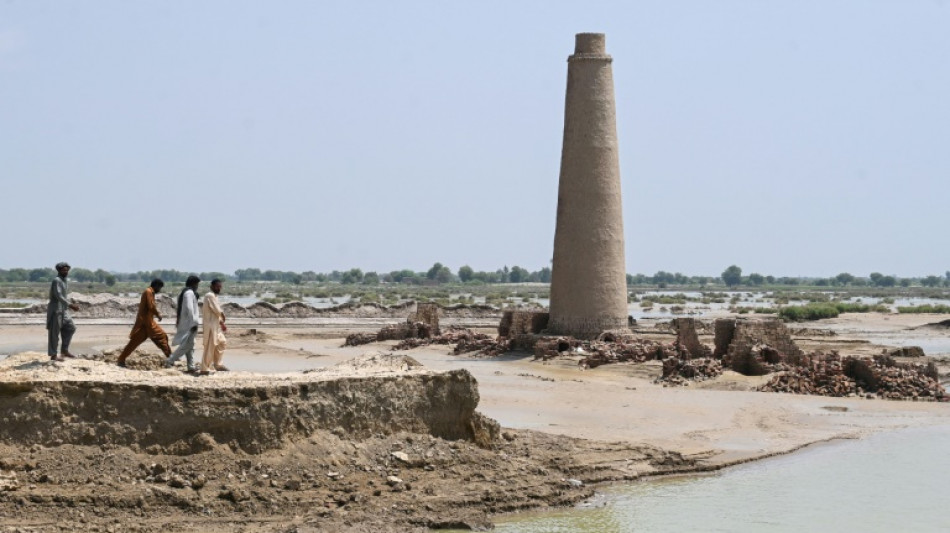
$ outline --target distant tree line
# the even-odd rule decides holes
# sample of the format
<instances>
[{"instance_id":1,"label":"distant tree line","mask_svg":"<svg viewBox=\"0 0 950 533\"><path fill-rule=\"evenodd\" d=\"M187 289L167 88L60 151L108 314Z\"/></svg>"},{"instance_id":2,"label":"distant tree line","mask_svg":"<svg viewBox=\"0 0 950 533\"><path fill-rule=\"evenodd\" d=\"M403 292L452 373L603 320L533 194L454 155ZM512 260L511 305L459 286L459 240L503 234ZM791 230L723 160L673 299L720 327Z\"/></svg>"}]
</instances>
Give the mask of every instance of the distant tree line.
<instances>
[{"instance_id":1,"label":"distant tree line","mask_svg":"<svg viewBox=\"0 0 950 533\"><path fill-rule=\"evenodd\" d=\"M389 283L399 283L421 285L452 283L484 284L493 283L517 283L534 282L549 283L551 278L551 269L547 267L533 272L519 266L505 267L492 271L476 271L468 265L461 266L455 273L448 267L438 262L424 272L419 272L408 269L398 270L387 273L368 272L364 273L359 269L355 268L345 272L334 271L326 275L326 281L336 281L346 284L356 283L375 284L380 282Z\"/></svg>"},{"instance_id":2,"label":"distant tree line","mask_svg":"<svg viewBox=\"0 0 950 533\"><path fill-rule=\"evenodd\" d=\"M802 285L822 287L894 287L898 286L903 287L919 286L928 287L950 287L950 269L943 276L931 275L920 278L900 278L896 276L873 272L866 277L859 277L846 272L827 278L808 278L763 276L757 273L751 273L746 276L742 276L742 269L735 265L730 265L719 277L727 287L775 285Z\"/></svg>"},{"instance_id":3,"label":"distant tree line","mask_svg":"<svg viewBox=\"0 0 950 533\"><path fill-rule=\"evenodd\" d=\"M511 267L505 266L494 271L477 271L465 264L455 272L438 261L426 271L416 271L409 269L395 270L387 273L365 272L358 268L327 273L266 270L255 268L238 269L232 274L217 272L195 273L202 279L208 281L215 278L245 282L279 282L295 284L335 282L345 284L358 284L399 283L417 285L434 285L448 283L480 284L546 282L551 282L551 268L545 267L533 272L516 265ZM828 278L778 277L753 273L744 276L740 266L731 265L718 276L687 276L681 273L657 272L651 276L640 274L626 274L627 286L670 287L692 287L704 288L710 285L724 285L730 289L741 286L756 287L766 286L869 287L950 287L950 270L942 276L934 275L918 278L905 278L874 272L865 277L844 273ZM169 283L183 282L193 273L170 269L163 269L130 273L109 272L102 269L92 270L76 267L70 271L70 280L83 283L102 283L111 287L118 282L147 282L157 277ZM0 282L40 282L49 280L57 274L53 268L15 268L0 270Z\"/></svg>"},{"instance_id":4,"label":"distant tree line","mask_svg":"<svg viewBox=\"0 0 950 533\"><path fill-rule=\"evenodd\" d=\"M148 282L156 278L169 282L184 282L191 273L165 269L132 273L125 273L109 272L102 269L93 270L77 267L70 269L69 278L72 282L89 283L102 283L108 286L113 286L118 282ZM49 281L57 274L54 268L36 268L30 269L14 268L8 270L0 269L0 282L38 282ZM210 280L215 278L229 279L233 277L219 272L203 272L198 274L202 279Z\"/></svg>"}]
</instances>

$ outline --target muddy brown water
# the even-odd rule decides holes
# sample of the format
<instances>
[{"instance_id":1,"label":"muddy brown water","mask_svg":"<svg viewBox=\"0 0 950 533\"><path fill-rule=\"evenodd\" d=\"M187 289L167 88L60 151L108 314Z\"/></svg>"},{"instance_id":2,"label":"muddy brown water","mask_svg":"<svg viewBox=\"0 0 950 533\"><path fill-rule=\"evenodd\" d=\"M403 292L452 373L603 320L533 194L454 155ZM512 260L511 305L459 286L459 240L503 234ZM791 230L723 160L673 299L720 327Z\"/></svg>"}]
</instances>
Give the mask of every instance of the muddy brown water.
<instances>
[{"instance_id":1,"label":"muddy brown water","mask_svg":"<svg viewBox=\"0 0 950 533\"><path fill-rule=\"evenodd\" d=\"M950 425L934 427L885 432L861 440L841 441L812 447L790 455L733 468L714 475L662 479L608 487L596 498L572 509L504 517L496 521L498 533L674 532L694 531L751 533L817 531L861 531L867 533L906 531L950 531L950 516L946 511L946 489L950 464L947 447L950 442Z\"/></svg>"}]
</instances>

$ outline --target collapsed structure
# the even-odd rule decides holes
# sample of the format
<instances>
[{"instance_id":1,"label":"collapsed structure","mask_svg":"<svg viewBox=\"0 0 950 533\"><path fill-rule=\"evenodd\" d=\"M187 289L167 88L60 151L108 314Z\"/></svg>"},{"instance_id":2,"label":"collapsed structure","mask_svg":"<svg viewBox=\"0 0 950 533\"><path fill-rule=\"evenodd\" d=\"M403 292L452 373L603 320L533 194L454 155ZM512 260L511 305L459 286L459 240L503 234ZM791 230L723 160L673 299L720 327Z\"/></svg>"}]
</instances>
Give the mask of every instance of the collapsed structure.
<instances>
[{"instance_id":1,"label":"collapsed structure","mask_svg":"<svg viewBox=\"0 0 950 533\"><path fill-rule=\"evenodd\" d=\"M755 319L729 318L727 319L717 319L714 324L715 334L715 356L732 358L743 357L747 355L758 345L766 345L785 357L794 356L800 356L802 352L792 339L788 330L784 323L775 319ZM680 321L690 321L693 319L676 319Z\"/></svg>"},{"instance_id":2,"label":"collapsed structure","mask_svg":"<svg viewBox=\"0 0 950 533\"><path fill-rule=\"evenodd\" d=\"M603 332L627 327L627 295L619 161L611 57L606 53L604 33L581 33L576 35L575 53L568 58L568 74L551 286L549 334L568 335L582 339L593 339Z\"/></svg>"}]
</instances>

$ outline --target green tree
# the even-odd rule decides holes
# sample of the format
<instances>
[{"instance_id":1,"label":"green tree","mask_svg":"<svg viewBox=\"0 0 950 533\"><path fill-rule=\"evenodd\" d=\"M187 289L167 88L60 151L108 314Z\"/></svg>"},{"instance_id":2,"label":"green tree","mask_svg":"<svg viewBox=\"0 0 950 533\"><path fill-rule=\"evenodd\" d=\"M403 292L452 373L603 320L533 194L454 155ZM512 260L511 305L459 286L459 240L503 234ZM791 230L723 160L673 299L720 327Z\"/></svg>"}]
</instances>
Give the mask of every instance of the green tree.
<instances>
[{"instance_id":1,"label":"green tree","mask_svg":"<svg viewBox=\"0 0 950 533\"><path fill-rule=\"evenodd\" d=\"M741 268L735 265L730 265L721 275L723 282L729 287L733 287L738 286L741 282L742 272Z\"/></svg>"},{"instance_id":2,"label":"green tree","mask_svg":"<svg viewBox=\"0 0 950 533\"><path fill-rule=\"evenodd\" d=\"M870 282L871 280L872 285L876 286L880 286L881 285L881 281L884 277L882 273L876 272L872 272L869 276Z\"/></svg>"},{"instance_id":3,"label":"green tree","mask_svg":"<svg viewBox=\"0 0 950 533\"><path fill-rule=\"evenodd\" d=\"M245 269L240 269L235 271L235 275L239 281L254 281L261 280L262 273L260 269L254 268L249 268Z\"/></svg>"},{"instance_id":4,"label":"green tree","mask_svg":"<svg viewBox=\"0 0 950 533\"><path fill-rule=\"evenodd\" d=\"M542 267L538 272L538 280L543 283L550 283L551 280L552 270L550 267Z\"/></svg>"},{"instance_id":5,"label":"green tree","mask_svg":"<svg viewBox=\"0 0 950 533\"><path fill-rule=\"evenodd\" d=\"M30 270L28 278L32 282L36 282L48 280L56 275L53 269L43 268L38 268Z\"/></svg>"},{"instance_id":6,"label":"green tree","mask_svg":"<svg viewBox=\"0 0 950 533\"><path fill-rule=\"evenodd\" d=\"M379 283L379 277L378 273L374 272L368 272L363 276L362 283L364 284L371 285L375 285Z\"/></svg>"},{"instance_id":7,"label":"green tree","mask_svg":"<svg viewBox=\"0 0 950 533\"><path fill-rule=\"evenodd\" d=\"M414 271L407 269L402 269L404 270L394 271L390 273L393 282L399 283L402 282L409 282L411 278L414 278L416 274Z\"/></svg>"},{"instance_id":8,"label":"green tree","mask_svg":"<svg viewBox=\"0 0 950 533\"><path fill-rule=\"evenodd\" d=\"M663 271L659 271L654 274L653 279L653 283L659 285L663 285L675 282L675 277L673 274Z\"/></svg>"},{"instance_id":9,"label":"green tree","mask_svg":"<svg viewBox=\"0 0 950 533\"><path fill-rule=\"evenodd\" d=\"M201 280L207 280L209 284L211 280L215 279L219 279L225 281L229 279L227 275L221 272L202 272L197 275ZM177 281L183 281L186 279L184 277Z\"/></svg>"},{"instance_id":10,"label":"green tree","mask_svg":"<svg viewBox=\"0 0 950 533\"><path fill-rule=\"evenodd\" d=\"M353 268L343 273L341 280L342 284L353 284L362 282L364 276L362 271L358 268Z\"/></svg>"},{"instance_id":11,"label":"green tree","mask_svg":"<svg viewBox=\"0 0 950 533\"><path fill-rule=\"evenodd\" d=\"M643 285L647 284L648 278L645 274L639 273L633 275L627 274L627 285Z\"/></svg>"},{"instance_id":12,"label":"green tree","mask_svg":"<svg viewBox=\"0 0 950 533\"><path fill-rule=\"evenodd\" d=\"M69 276L71 280L78 282L84 283L88 282L95 281L96 277L94 272L90 270L83 268L75 268L70 271Z\"/></svg>"},{"instance_id":13,"label":"green tree","mask_svg":"<svg viewBox=\"0 0 950 533\"><path fill-rule=\"evenodd\" d=\"M464 283L472 280L474 275L473 269L469 265L465 265L460 267L458 271L458 276L460 280Z\"/></svg>"},{"instance_id":14,"label":"green tree","mask_svg":"<svg viewBox=\"0 0 950 533\"><path fill-rule=\"evenodd\" d=\"M436 273L435 280L439 283L448 283L453 280L453 276L451 271L448 267L444 266Z\"/></svg>"},{"instance_id":15,"label":"green tree","mask_svg":"<svg viewBox=\"0 0 950 533\"><path fill-rule=\"evenodd\" d=\"M527 270L521 267L516 265L511 268L509 275L509 281L512 283L519 283L527 281L530 274Z\"/></svg>"},{"instance_id":16,"label":"green tree","mask_svg":"<svg viewBox=\"0 0 950 533\"><path fill-rule=\"evenodd\" d=\"M934 287L939 286L943 280L940 276L931 275L921 279L921 284L926 287Z\"/></svg>"},{"instance_id":17,"label":"green tree","mask_svg":"<svg viewBox=\"0 0 950 533\"><path fill-rule=\"evenodd\" d=\"M846 286L850 284L855 280L854 276L849 273L844 272L839 274L834 278L839 285Z\"/></svg>"},{"instance_id":18,"label":"green tree","mask_svg":"<svg viewBox=\"0 0 950 533\"><path fill-rule=\"evenodd\" d=\"M318 274L313 271L306 271L301 273L302 280L306 282L317 282L326 280L326 274Z\"/></svg>"},{"instance_id":19,"label":"green tree","mask_svg":"<svg viewBox=\"0 0 950 533\"><path fill-rule=\"evenodd\" d=\"M432 280L436 280L438 274L444 267L440 262L436 262L426 273L426 278Z\"/></svg>"},{"instance_id":20,"label":"green tree","mask_svg":"<svg viewBox=\"0 0 950 533\"><path fill-rule=\"evenodd\" d=\"M756 273L751 273L748 277L750 285L759 286L763 284L766 278L760 274Z\"/></svg>"}]
</instances>

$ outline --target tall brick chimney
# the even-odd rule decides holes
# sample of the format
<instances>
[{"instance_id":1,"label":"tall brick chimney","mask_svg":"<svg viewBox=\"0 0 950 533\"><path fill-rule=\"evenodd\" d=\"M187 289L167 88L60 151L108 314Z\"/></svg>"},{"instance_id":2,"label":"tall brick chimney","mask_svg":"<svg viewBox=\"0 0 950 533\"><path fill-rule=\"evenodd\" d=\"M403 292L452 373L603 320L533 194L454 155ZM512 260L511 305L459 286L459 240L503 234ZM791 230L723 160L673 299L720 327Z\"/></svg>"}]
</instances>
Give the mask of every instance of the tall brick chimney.
<instances>
[{"instance_id":1,"label":"tall brick chimney","mask_svg":"<svg viewBox=\"0 0 950 533\"><path fill-rule=\"evenodd\" d=\"M628 312L618 144L611 56L606 53L604 33L581 33L576 35L575 53L568 58L568 75L551 287L549 333L590 339L607 330L626 328Z\"/></svg>"}]
</instances>

